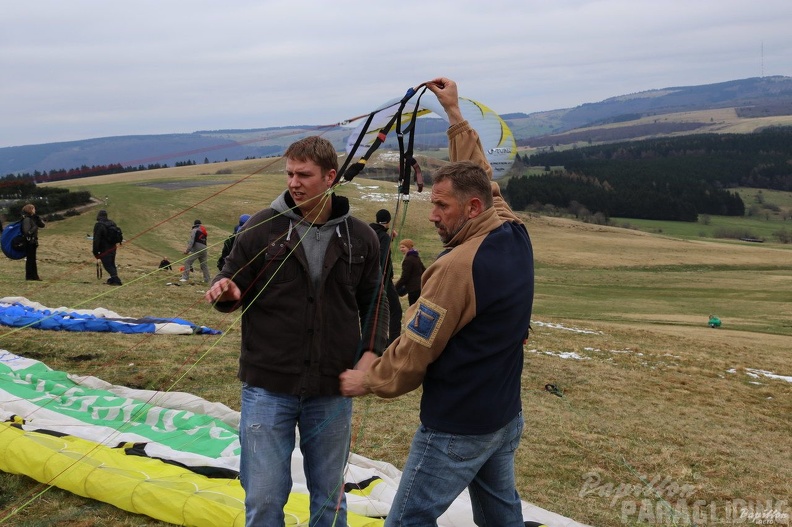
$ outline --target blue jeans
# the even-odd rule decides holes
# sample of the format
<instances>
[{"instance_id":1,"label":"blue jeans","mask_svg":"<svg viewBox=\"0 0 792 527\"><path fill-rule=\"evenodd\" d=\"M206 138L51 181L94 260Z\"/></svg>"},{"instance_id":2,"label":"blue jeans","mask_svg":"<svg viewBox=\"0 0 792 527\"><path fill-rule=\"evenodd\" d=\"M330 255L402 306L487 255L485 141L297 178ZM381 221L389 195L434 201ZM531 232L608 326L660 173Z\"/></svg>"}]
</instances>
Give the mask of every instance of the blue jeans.
<instances>
[{"instance_id":1,"label":"blue jeans","mask_svg":"<svg viewBox=\"0 0 792 527\"><path fill-rule=\"evenodd\" d=\"M514 458L523 428L523 417L521 413L497 432L481 435L458 435L439 432L421 425L415 435L393 504L385 522L385 527L436 526L436 519L444 513L465 488L469 489L475 525L483 527L523 527L522 505L515 487L514 468Z\"/></svg>"},{"instance_id":2,"label":"blue jeans","mask_svg":"<svg viewBox=\"0 0 792 527\"><path fill-rule=\"evenodd\" d=\"M285 522L283 509L292 486L291 459L295 443L295 426L300 428L300 449L304 457L304 469L310 497L310 526L335 527L347 526L343 477L349 453L352 400L339 396L304 397L270 392L264 389L243 384L242 391L240 433L241 448L240 479L245 492L246 526L282 526Z\"/></svg>"}]
</instances>

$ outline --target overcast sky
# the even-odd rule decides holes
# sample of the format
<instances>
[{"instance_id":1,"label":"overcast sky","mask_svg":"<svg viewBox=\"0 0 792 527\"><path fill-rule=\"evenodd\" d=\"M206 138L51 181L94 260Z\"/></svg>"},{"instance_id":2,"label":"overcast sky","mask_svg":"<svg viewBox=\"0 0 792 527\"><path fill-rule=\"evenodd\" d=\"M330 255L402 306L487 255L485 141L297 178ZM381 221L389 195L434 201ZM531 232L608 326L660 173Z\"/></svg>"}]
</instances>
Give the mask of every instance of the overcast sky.
<instances>
[{"instance_id":1,"label":"overcast sky","mask_svg":"<svg viewBox=\"0 0 792 527\"><path fill-rule=\"evenodd\" d=\"M369 112L386 100L403 95L407 88L442 74L457 81L461 95L483 102L499 113L532 112L571 107L619 95L663 87L696 85L761 76L792 74L792 1L788 0L395 0L280 0L125 0L0 0L0 147L123 135L174 133L233 128L256 128L298 124L327 125Z\"/></svg>"}]
</instances>

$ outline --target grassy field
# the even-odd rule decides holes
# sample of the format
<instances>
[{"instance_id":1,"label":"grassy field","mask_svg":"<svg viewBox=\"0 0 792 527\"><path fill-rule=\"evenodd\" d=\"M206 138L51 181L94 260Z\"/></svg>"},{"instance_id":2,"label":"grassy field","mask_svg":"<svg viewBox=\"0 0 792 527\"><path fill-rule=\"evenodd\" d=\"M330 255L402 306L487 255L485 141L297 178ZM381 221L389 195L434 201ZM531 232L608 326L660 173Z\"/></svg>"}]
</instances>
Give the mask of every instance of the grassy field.
<instances>
[{"instance_id":1,"label":"grassy field","mask_svg":"<svg viewBox=\"0 0 792 527\"><path fill-rule=\"evenodd\" d=\"M792 459L789 454L792 407L792 246L772 243L754 244L674 234L664 227L662 234L577 223L567 219L526 216L536 255L536 292L532 334L526 345L523 400L526 428L515 465L521 499L592 526L725 523L732 505L786 510L792 491ZM108 176L61 183L104 199L111 218L122 225L127 241L117 255L124 287L111 288L98 282L86 235L94 224L95 210L48 226L42 231L39 264L42 283L23 282L23 263L0 259L0 296L23 296L53 307L105 307L126 315L176 316L228 331L224 337L163 337L0 330L0 348L41 360L53 368L100 377L110 382L144 388L185 391L239 409L239 387L234 378L240 337L233 316L219 314L203 302L203 284L172 285L178 274L154 271L163 255L177 262L195 218L200 218L209 231L211 271L222 242L240 215L267 206L285 184L278 161L263 159L220 165L192 166L133 175ZM0 474L0 519L16 508L22 509L4 524L19 526L80 525L160 526L164 524L50 488L29 505L22 497L46 488L21 476ZM418 419L419 391L394 400L362 399L355 403L353 452L402 466ZM428 194L412 196L405 220L395 219L399 236L413 238L427 265L441 247L428 220ZM394 185L360 179L338 190L352 199L355 215L372 222L376 209L395 206ZM717 314L724 323L720 330L707 327L708 315ZM232 174L217 174L218 168L233 168Z\"/></svg>"},{"instance_id":2,"label":"grassy field","mask_svg":"<svg viewBox=\"0 0 792 527\"><path fill-rule=\"evenodd\" d=\"M638 229L642 231L689 239L702 238L710 238L731 239L736 242L741 238L751 238L777 242L792 239L792 192L742 188L736 189L746 206L746 217L699 215L699 222L680 222L626 218L611 218L612 224L622 227ZM779 232L783 237L779 238Z\"/></svg>"}]
</instances>

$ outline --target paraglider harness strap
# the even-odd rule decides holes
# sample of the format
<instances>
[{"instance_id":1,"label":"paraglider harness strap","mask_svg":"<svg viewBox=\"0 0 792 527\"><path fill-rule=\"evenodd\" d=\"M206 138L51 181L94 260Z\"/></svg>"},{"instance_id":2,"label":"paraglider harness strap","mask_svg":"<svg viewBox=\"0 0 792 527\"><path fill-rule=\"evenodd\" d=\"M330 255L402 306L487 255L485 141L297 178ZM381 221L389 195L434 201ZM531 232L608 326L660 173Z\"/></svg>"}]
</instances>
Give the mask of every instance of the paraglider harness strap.
<instances>
[{"instance_id":1,"label":"paraglider harness strap","mask_svg":"<svg viewBox=\"0 0 792 527\"><path fill-rule=\"evenodd\" d=\"M415 170L416 182L419 193L423 188L423 179L420 167L413 156L415 131L421 97L426 91L425 85L416 101L410 123L403 131L401 127L401 112L398 113L396 132L399 146L399 185L400 193L404 195L409 195L410 177L411 170ZM406 132L408 135L408 145L405 151L403 137Z\"/></svg>"},{"instance_id":2,"label":"paraglider harness strap","mask_svg":"<svg viewBox=\"0 0 792 527\"><path fill-rule=\"evenodd\" d=\"M381 108L370 113L358 137L345 162L339 170L333 183L335 186L342 178L346 181L350 181L365 168L366 163L370 157L385 140L388 134L396 121L400 119L401 114L409 100L417 93L416 89L411 87L407 91L403 98L398 103L399 107L395 114L389 120L383 128L381 128L375 140L364 155L353 165L349 165L363 138L368 131L375 114L387 108ZM422 92L426 90L425 86Z\"/></svg>"}]
</instances>

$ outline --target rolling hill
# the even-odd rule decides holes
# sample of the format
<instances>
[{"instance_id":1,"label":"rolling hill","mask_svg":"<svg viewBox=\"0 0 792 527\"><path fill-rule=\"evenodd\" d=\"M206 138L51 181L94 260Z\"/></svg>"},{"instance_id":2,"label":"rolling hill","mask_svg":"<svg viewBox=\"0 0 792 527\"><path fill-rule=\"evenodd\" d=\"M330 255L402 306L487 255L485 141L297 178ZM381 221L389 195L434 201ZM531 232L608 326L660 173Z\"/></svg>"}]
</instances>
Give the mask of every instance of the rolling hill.
<instances>
[{"instance_id":1,"label":"rolling hill","mask_svg":"<svg viewBox=\"0 0 792 527\"><path fill-rule=\"evenodd\" d=\"M609 142L688 133L727 132L748 133L771 125L792 125L792 77L774 76L752 78L705 85L671 87L617 96L571 108L531 113L510 113L502 116L511 128L519 146L535 148L564 145ZM0 148L0 174L25 173L120 163L124 166L143 167L156 164L169 166L187 161L198 163L275 156L283 152L286 146L301 136L316 133L321 128L313 125L296 125L292 127L263 128L247 130L207 130L184 134L144 135L96 138L76 141ZM350 129L344 127L322 128L322 133L342 151ZM427 142L437 141L437 125L424 126ZM420 128L416 138L417 145L422 141ZM395 147L394 141L384 147Z\"/></svg>"}]
</instances>

